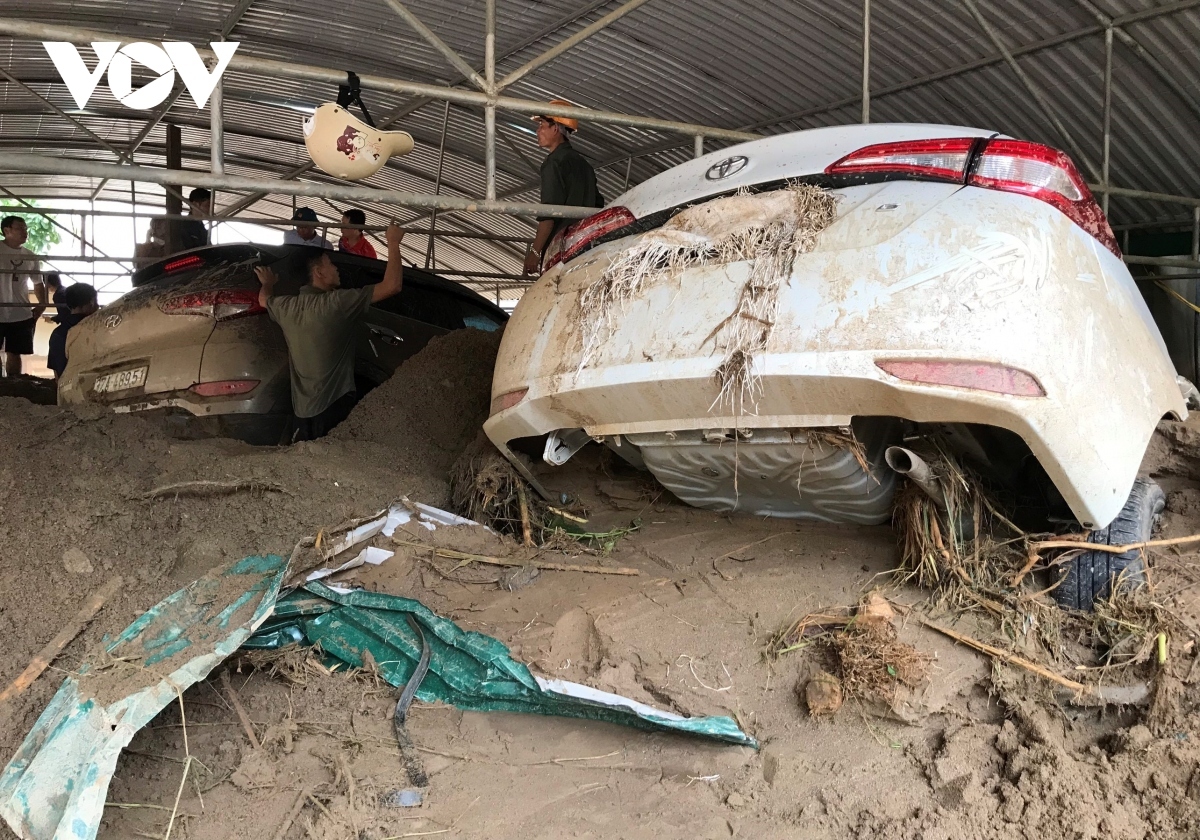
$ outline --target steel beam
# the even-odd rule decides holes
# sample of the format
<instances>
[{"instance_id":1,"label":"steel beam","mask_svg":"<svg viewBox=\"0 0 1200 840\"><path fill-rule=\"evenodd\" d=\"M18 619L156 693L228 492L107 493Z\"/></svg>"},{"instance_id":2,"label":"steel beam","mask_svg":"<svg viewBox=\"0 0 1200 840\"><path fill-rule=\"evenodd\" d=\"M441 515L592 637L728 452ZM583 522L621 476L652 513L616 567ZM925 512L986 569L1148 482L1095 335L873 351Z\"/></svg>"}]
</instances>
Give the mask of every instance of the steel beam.
<instances>
[{"instance_id":1,"label":"steel beam","mask_svg":"<svg viewBox=\"0 0 1200 840\"><path fill-rule=\"evenodd\" d=\"M871 0L863 0L862 61L862 124L869 124L870 120L870 22Z\"/></svg>"},{"instance_id":2,"label":"steel beam","mask_svg":"<svg viewBox=\"0 0 1200 840\"><path fill-rule=\"evenodd\" d=\"M1044 116L1070 148L1076 159L1088 169L1092 178L1099 178L1101 173L1056 114L1050 102L1016 61L1014 56L1000 37L999 33L982 14L974 0L962 0L962 2L1017 76L1026 90L1039 106Z\"/></svg>"},{"instance_id":3,"label":"steel beam","mask_svg":"<svg viewBox=\"0 0 1200 840\"><path fill-rule=\"evenodd\" d=\"M1089 0L1076 0L1076 2L1090 13L1104 29L1106 33L1112 33L1150 68L1162 83L1178 96L1191 111L1194 117L1200 117L1200 108L1193 91L1184 86L1179 80L1178 75L1167 69L1156 56L1147 49L1121 25L1122 18L1113 18L1105 13ZM1106 34L1106 39L1113 36Z\"/></svg>"},{"instance_id":4,"label":"steel beam","mask_svg":"<svg viewBox=\"0 0 1200 840\"><path fill-rule=\"evenodd\" d=\"M224 175L224 156L223 91L223 82L218 80L210 96L209 102L210 132L210 170L213 175Z\"/></svg>"},{"instance_id":5,"label":"steel beam","mask_svg":"<svg viewBox=\"0 0 1200 840\"><path fill-rule=\"evenodd\" d=\"M438 166L436 171L434 195L440 195L442 175L445 156L445 145L448 123L450 103L446 102L444 106L444 113L439 151L439 157ZM425 262L425 268L429 269L433 261L434 249L434 233L436 229L437 211L435 210L431 215Z\"/></svg>"},{"instance_id":6,"label":"steel beam","mask_svg":"<svg viewBox=\"0 0 1200 840\"><path fill-rule=\"evenodd\" d=\"M494 102L498 90L495 77L495 53L496 15L495 0L485 0L485 90L488 96L488 102L484 109L485 141L485 197L490 200L496 199L496 110ZM443 145L445 137L443 132Z\"/></svg>"},{"instance_id":7,"label":"steel beam","mask_svg":"<svg viewBox=\"0 0 1200 840\"><path fill-rule=\"evenodd\" d=\"M13 209L18 214L30 213L43 216L53 225L79 241L82 247L90 248L95 252L115 262L130 262L130 258L119 258L109 257L106 253L84 238L82 234L78 234L58 222L52 215L33 205L4 186L0 185L0 190L13 199L17 201L27 209L20 210Z\"/></svg>"},{"instance_id":8,"label":"steel beam","mask_svg":"<svg viewBox=\"0 0 1200 840\"><path fill-rule=\"evenodd\" d=\"M149 135L159 124L185 90L185 86L180 85L158 108L131 142L127 150L118 162L134 162L134 155ZM103 179L91 194L91 200L95 200L107 183L107 179Z\"/></svg>"},{"instance_id":9,"label":"steel beam","mask_svg":"<svg viewBox=\"0 0 1200 840\"><path fill-rule=\"evenodd\" d=\"M440 53L448 61L450 65L482 91L488 90L485 80L454 50L448 45L398 0L385 0L388 6L405 20L407 24Z\"/></svg>"},{"instance_id":10,"label":"steel beam","mask_svg":"<svg viewBox=\"0 0 1200 840\"><path fill-rule=\"evenodd\" d=\"M590 215L595 211L589 208L426 195L404 191L301 182L289 182L232 176L215 176L202 172L184 171L64 159L12 152L0 159L0 170L45 175L69 175L81 177L105 177L159 184L200 186L210 189L274 192L286 195L320 197L350 201L372 202L420 209L498 213L504 215L577 219Z\"/></svg>"},{"instance_id":11,"label":"steel beam","mask_svg":"<svg viewBox=\"0 0 1200 840\"><path fill-rule=\"evenodd\" d=\"M256 0L240 0L230 12L226 19L223 23L219 33L220 40L227 40L232 32Z\"/></svg>"},{"instance_id":12,"label":"steel beam","mask_svg":"<svg viewBox=\"0 0 1200 840\"><path fill-rule=\"evenodd\" d=\"M1111 132L1112 77L1113 61L1113 29L1110 27L1105 30L1105 60L1103 102L1103 136L1102 169L1101 180L1106 186L1110 185ZM1109 210L1109 195L1106 191L1102 197L1102 209L1107 217Z\"/></svg>"},{"instance_id":13,"label":"steel beam","mask_svg":"<svg viewBox=\"0 0 1200 840\"><path fill-rule=\"evenodd\" d=\"M872 95L876 99L897 94L979 70L1006 61L1005 55L999 53L874 91ZM860 102L862 96L858 93L828 103L780 115L742 127L742 130L753 131L828 113L848 107ZM1013 48L1009 51L1014 58L1102 34L1106 27L1099 25L1082 28L1025 45ZM1122 26L1173 14L1200 6L1200 0L1181 0L1172 3L1113 18L1111 23L1115 26Z\"/></svg>"},{"instance_id":14,"label":"steel beam","mask_svg":"<svg viewBox=\"0 0 1200 840\"><path fill-rule=\"evenodd\" d=\"M692 136L702 134L710 138L734 141L757 139L761 136L747 132L573 106L568 106L511 97L497 97L495 103L498 109L522 114L573 117L583 121L627 126ZM345 83L345 71L253 57L239 52L229 61L229 67L235 71L334 85ZM88 43L96 41L134 42L141 36L130 37L101 31L8 18L0 20L0 34L15 37ZM360 75L362 88L433 98L475 107L485 107L490 100L486 93L407 81L372 75ZM202 57L212 58L211 50L197 48Z\"/></svg>"},{"instance_id":15,"label":"steel beam","mask_svg":"<svg viewBox=\"0 0 1200 840\"><path fill-rule=\"evenodd\" d=\"M567 51L643 5L650 0L628 0L623 5L541 54L507 75L498 83L498 90L505 89L534 71L557 58Z\"/></svg>"}]
</instances>

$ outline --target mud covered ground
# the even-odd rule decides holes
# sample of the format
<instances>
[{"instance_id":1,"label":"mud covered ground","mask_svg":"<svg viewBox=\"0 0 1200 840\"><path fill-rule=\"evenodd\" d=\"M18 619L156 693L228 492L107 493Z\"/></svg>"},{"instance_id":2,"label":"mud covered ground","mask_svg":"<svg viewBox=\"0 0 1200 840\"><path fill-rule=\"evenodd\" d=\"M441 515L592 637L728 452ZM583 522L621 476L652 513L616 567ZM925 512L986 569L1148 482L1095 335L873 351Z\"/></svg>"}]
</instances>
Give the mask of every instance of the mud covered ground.
<instances>
[{"instance_id":1,"label":"mud covered ground","mask_svg":"<svg viewBox=\"0 0 1200 840\"><path fill-rule=\"evenodd\" d=\"M575 495L605 527L641 522L608 556L548 554L550 561L637 567L637 578L544 571L525 586L506 586L499 569L419 562L402 552L382 566L351 574L362 586L418 599L463 627L496 636L539 673L576 680L685 714L731 714L764 745L759 751L569 719L474 713L417 703L408 726L432 779L426 804L414 810L382 806L387 793L407 785L388 717L395 691L365 675L328 674L314 658L296 651L269 668L235 667L231 680L263 747L253 749L216 675L185 693L188 746L198 769L185 787L172 837L221 838L580 837L775 837L981 840L985 838L1191 838L1200 824L1200 666L1186 633L1197 630L1198 557L1188 545L1154 555L1153 596L1189 625L1154 678L1154 697L1148 707L1096 708L1066 703L1045 681L957 645L902 612L894 619L901 639L932 658L929 681L896 705L848 701L831 717L812 718L797 692L828 659L810 647L771 660L763 652L777 630L806 613L854 604L878 586L898 605L921 605L928 593L888 584L897 553L892 529L827 526L725 516L688 508L591 446L552 479L552 487ZM434 371L459 355L410 361L333 439L286 450L257 450L224 441L176 442L131 418L86 417L9 400L0 405L0 476L6 502L0 542L0 683L6 684L91 591L115 572L126 576L126 590L56 664L68 671L102 632L116 632L147 607L220 561L250 553L287 552L297 540L352 516L372 513L402 494L437 505L446 503L445 472L486 411L486 402L452 396L454 378ZM133 739L110 789L102 838L163 837L185 761L184 726L175 705ZM1200 423L1165 425L1145 465L1169 491L1163 537L1200 533ZM8 759L60 680L53 671L0 713L0 760ZM148 490L178 481L249 479L284 488L208 498L141 498ZM934 616L960 631L1008 648L1021 638L971 614ZM431 420L407 394L414 390L446 412Z\"/></svg>"}]
</instances>

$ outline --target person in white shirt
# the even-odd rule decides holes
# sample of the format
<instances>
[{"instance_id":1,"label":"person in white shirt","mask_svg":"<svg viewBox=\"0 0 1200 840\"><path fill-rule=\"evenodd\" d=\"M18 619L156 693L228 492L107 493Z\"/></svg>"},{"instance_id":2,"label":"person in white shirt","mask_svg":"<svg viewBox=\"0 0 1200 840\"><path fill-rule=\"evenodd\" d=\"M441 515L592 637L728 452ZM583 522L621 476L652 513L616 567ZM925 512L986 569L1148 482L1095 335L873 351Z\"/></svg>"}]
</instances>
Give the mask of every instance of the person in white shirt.
<instances>
[{"instance_id":1,"label":"person in white shirt","mask_svg":"<svg viewBox=\"0 0 1200 840\"><path fill-rule=\"evenodd\" d=\"M5 216L0 222L3 239L0 243L0 347L5 353L4 371L10 378L22 373L22 356L32 354L34 333L37 321L46 308L46 290L41 278L40 265L33 252L23 246L28 236L26 222L20 216ZM31 285L41 306L15 306L10 304L29 303Z\"/></svg>"},{"instance_id":2,"label":"person in white shirt","mask_svg":"<svg viewBox=\"0 0 1200 840\"><path fill-rule=\"evenodd\" d=\"M293 221L311 223L313 224L297 224L294 230L287 231L284 236L284 245L297 245L327 249L333 249L332 245L325 237L318 234L316 225L318 218L314 210L307 207L297 208L293 216Z\"/></svg>"}]
</instances>

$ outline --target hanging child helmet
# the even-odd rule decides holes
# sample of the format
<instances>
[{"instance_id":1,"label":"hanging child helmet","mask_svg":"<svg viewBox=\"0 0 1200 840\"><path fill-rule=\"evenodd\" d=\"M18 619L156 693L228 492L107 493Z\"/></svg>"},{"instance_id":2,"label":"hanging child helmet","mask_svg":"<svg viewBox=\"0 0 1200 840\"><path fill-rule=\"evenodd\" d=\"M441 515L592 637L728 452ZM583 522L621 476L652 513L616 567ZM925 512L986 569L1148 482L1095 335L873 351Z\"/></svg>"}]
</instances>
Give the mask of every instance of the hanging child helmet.
<instances>
[{"instance_id":1,"label":"hanging child helmet","mask_svg":"<svg viewBox=\"0 0 1200 840\"><path fill-rule=\"evenodd\" d=\"M402 131L382 131L364 123L348 111L334 103L326 103L317 108L314 114L303 121L305 144L311 159L321 170L334 177L356 180L368 177L376 173L391 156L407 154L414 148L414 141L409 133Z\"/></svg>"}]
</instances>

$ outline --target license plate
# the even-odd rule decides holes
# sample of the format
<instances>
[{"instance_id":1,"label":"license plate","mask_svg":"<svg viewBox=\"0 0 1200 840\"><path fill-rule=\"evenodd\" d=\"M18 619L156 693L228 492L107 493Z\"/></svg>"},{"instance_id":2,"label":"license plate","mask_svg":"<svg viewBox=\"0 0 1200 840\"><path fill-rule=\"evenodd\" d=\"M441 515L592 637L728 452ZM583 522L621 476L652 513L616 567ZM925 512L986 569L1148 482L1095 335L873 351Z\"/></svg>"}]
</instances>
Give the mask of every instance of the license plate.
<instances>
[{"instance_id":1,"label":"license plate","mask_svg":"<svg viewBox=\"0 0 1200 840\"><path fill-rule=\"evenodd\" d=\"M139 368L106 374L97 378L93 386L93 392L98 393L110 393L140 387L145 384L148 367L144 366Z\"/></svg>"}]
</instances>

